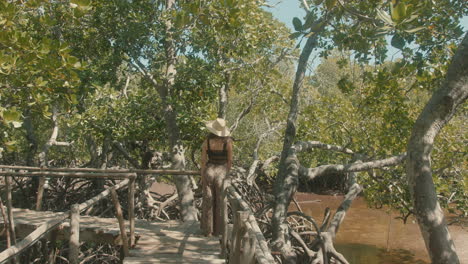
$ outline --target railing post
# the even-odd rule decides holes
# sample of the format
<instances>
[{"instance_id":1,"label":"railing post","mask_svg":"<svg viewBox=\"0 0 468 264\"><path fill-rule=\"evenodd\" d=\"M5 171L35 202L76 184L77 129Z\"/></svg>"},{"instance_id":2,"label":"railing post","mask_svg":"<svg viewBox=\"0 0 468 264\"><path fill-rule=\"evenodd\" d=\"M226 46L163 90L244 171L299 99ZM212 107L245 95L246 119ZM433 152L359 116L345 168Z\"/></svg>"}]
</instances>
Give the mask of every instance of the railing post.
<instances>
[{"instance_id":1,"label":"railing post","mask_svg":"<svg viewBox=\"0 0 468 264\"><path fill-rule=\"evenodd\" d=\"M222 223L221 224L221 242L222 246L221 253L222 258L226 258L227 257L228 227L228 210L227 187L231 185L230 179L229 178L225 178L223 182L223 188L221 194L222 197L221 202L221 214L223 214L221 218Z\"/></svg>"},{"instance_id":2,"label":"railing post","mask_svg":"<svg viewBox=\"0 0 468 264\"><path fill-rule=\"evenodd\" d=\"M5 181L7 192L7 211L9 226L8 224L9 229L11 245L15 245L16 243L16 239L15 226L13 214L12 197L11 177L12 176L7 176L5 177Z\"/></svg>"},{"instance_id":3,"label":"railing post","mask_svg":"<svg viewBox=\"0 0 468 264\"><path fill-rule=\"evenodd\" d=\"M249 221L248 216L244 219L244 224L247 231L245 237L244 235L243 240L242 244L243 244L241 257L240 259L240 263L247 264L255 264L256 262L255 257L257 246L257 241L256 237L253 233L253 229Z\"/></svg>"},{"instance_id":4,"label":"railing post","mask_svg":"<svg viewBox=\"0 0 468 264\"><path fill-rule=\"evenodd\" d=\"M75 204L71 207L70 214L70 235L69 244L70 248L69 255L69 262L72 264L77 264L80 262L79 259L79 250L80 244L79 240L80 228L80 213L79 204Z\"/></svg>"},{"instance_id":5,"label":"railing post","mask_svg":"<svg viewBox=\"0 0 468 264\"><path fill-rule=\"evenodd\" d=\"M133 247L135 242L135 221L134 206L135 192L135 184L137 176L136 172L134 176L135 177L131 177L129 182L128 193L128 208L130 235L130 247Z\"/></svg>"},{"instance_id":6,"label":"railing post","mask_svg":"<svg viewBox=\"0 0 468 264\"><path fill-rule=\"evenodd\" d=\"M233 228L233 234L232 247L233 247L230 253L229 263L237 264L241 264L241 255L243 254L242 249L242 245L243 239L247 231L245 224L248 218L248 212L243 211L239 211L235 213L234 214L234 218L236 219Z\"/></svg>"},{"instance_id":7,"label":"railing post","mask_svg":"<svg viewBox=\"0 0 468 264\"><path fill-rule=\"evenodd\" d=\"M46 178L43 176L41 177L39 177L39 181L37 194L36 205L36 209L37 211L41 211L42 209L42 203L44 191L44 186Z\"/></svg>"},{"instance_id":8,"label":"railing post","mask_svg":"<svg viewBox=\"0 0 468 264\"><path fill-rule=\"evenodd\" d=\"M112 199L116 212L116 216L118 220L120 231L123 249L124 253L124 257L128 257L129 255L129 250L127 234L125 229L125 225L121 208L115 188L111 188L111 193Z\"/></svg>"}]
</instances>

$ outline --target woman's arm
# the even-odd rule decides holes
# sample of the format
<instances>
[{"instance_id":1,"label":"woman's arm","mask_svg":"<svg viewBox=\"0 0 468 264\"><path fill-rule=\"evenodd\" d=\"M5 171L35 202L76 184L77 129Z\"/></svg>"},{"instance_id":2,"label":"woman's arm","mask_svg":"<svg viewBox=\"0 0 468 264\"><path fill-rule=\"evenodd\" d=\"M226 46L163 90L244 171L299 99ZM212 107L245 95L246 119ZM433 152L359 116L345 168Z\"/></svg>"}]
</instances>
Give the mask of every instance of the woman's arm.
<instances>
[{"instance_id":1,"label":"woman's arm","mask_svg":"<svg viewBox=\"0 0 468 264\"><path fill-rule=\"evenodd\" d=\"M202 145L201 158L200 162L201 174L203 175L205 171L206 167L207 159L208 159L207 154L207 140L204 141ZM203 176L202 179L203 181Z\"/></svg>"},{"instance_id":2,"label":"woman's arm","mask_svg":"<svg viewBox=\"0 0 468 264\"><path fill-rule=\"evenodd\" d=\"M233 140L230 138L229 138L226 143L227 159L227 170L228 172L231 168L233 163Z\"/></svg>"}]
</instances>

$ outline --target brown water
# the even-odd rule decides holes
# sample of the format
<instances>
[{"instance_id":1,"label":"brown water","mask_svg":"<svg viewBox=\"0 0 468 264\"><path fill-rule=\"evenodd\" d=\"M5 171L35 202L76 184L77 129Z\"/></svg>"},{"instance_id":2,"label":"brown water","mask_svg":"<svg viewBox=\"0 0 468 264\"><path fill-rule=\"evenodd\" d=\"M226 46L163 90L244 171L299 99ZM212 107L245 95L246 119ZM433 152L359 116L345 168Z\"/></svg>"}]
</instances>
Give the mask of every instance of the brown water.
<instances>
[{"instance_id":1,"label":"brown water","mask_svg":"<svg viewBox=\"0 0 468 264\"><path fill-rule=\"evenodd\" d=\"M404 264L402 263L423 264L430 263L418 226L413 219L409 219L405 225L401 219L394 219L399 215L384 209L370 209L360 196L354 201L338 231L335 245L337 250L343 254L351 264ZM301 193L297 195L297 199L304 213L312 216L319 222L321 221L326 207L330 207L333 213L343 200L343 196L318 195ZM461 263L468 264L468 227L451 225L449 229L456 246ZM291 210L296 210L295 206L291 205Z\"/></svg>"}]
</instances>

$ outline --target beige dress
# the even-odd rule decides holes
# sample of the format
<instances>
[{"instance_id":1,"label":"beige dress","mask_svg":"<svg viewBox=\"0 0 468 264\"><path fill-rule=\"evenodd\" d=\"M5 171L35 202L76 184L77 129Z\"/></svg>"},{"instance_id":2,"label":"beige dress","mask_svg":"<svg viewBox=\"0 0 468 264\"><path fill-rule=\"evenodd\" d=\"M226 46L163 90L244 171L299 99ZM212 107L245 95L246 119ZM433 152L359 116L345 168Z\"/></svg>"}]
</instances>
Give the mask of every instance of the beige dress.
<instances>
[{"instance_id":1,"label":"beige dress","mask_svg":"<svg viewBox=\"0 0 468 264\"><path fill-rule=\"evenodd\" d=\"M202 208L201 227L203 231L204 235L208 236L212 235L216 236L220 234L223 214L221 211L221 194L223 185L223 181L232 166L232 139L229 137L220 137L210 134L203 144L202 151L202 161L201 159L203 197Z\"/></svg>"}]
</instances>

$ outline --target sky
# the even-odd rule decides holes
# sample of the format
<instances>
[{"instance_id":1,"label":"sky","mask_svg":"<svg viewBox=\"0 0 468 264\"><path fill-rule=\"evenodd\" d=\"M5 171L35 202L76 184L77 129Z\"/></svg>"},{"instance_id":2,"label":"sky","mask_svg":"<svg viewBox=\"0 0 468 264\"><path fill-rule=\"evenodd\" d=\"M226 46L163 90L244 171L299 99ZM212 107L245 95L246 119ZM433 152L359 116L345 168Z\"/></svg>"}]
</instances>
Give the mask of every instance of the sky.
<instances>
[{"instance_id":1,"label":"sky","mask_svg":"<svg viewBox=\"0 0 468 264\"><path fill-rule=\"evenodd\" d=\"M299 7L300 0L268 0L268 3L273 6L276 6L273 8L267 8L267 10L271 12L275 18L286 24L292 31L293 29L292 20L294 17L298 17L302 19L305 15L305 10ZM468 31L468 16L462 19L462 25L465 31ZM394 54L398 54L398 50L390 46L389 49L388 55L391 56Z\"/></svg>"},{"instance_id":2,"label":"sky","mask_svg":"<svg viewBox=\"0 0 468 264\"><path fill-rule=\"evenodd\" d=\"M267 10L271 12L275 17L284 23L293 30L292 21L293 17L298 17L302 19L306 12L299 6L299 0L268 0L268 3L275 6L275 8L268 8ZM464 17L462 21L462 25L465 31L468 31L468 17Z\"/></svg>"}]
</instances>

